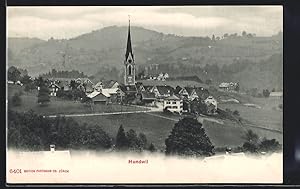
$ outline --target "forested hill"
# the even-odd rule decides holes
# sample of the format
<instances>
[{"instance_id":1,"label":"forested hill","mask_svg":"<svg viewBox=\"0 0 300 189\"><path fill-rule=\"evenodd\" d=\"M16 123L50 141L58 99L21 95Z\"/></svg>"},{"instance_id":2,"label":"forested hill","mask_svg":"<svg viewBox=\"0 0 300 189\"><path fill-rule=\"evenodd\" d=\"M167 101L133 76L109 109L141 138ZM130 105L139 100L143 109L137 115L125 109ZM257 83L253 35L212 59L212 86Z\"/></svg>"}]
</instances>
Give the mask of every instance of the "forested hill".
<instances>
[{"instance_id":1,"label":"forested hill","mask_svg":"<svg viewBox=\"0 0 300 189\"><path fill-rule=\"evenodd\" d=\"M282 55L282 33L268 37L261 37L250 34L242 35L242 30L237 34L224 34L223 36L195 37L185 37L162 33L138 27L132 27L131 30L133 47L136 64L142 69L145 65L158 64L162 67L165 65L173 65L170 67L179 68L181 64L188 69L199 69L211 65L216 65L221 68L225 65L229 65L233 63L240 62L251 64L254 62L262 63L266 61L274 54ZM11 38L8 39L8 64L27 69L29 74L36 75L48 72L52 69L61 70L77 70L88 75L96 75L102 73L103 67L110 68L114 67L118 70L123 70L123 63L127 37L127 27L110 26L105 28L88 33L71 39L65 40L50 39L46 41L37 39ZM202 79L202 74L198 76ZM281 66L283 62L279 62ZM182 73L180 69L178 72Z\"/></svg>"}]
</instances>

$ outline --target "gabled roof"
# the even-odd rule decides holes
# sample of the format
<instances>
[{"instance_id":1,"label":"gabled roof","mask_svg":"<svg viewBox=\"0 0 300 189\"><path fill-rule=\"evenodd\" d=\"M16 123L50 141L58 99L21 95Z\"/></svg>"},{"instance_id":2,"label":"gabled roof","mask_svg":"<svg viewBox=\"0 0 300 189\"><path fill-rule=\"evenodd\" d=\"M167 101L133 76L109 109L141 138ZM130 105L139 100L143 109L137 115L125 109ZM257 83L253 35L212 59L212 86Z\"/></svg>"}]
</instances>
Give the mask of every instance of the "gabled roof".
<instances>
[{"instance_id":1,"label":"gabled roof","mask_svg":"<svg viewBox=\"0 0 300 189\"><path fill-rule=\"evenodd\" d=\"M109 88L107 89L102 89L102 93L107 93L111 95L112 94L117 94L119 89L117 88Z\"/></svg>"},{"instance_id":2,"label":"gabled roof","mask_svg":"<svg viewBox=\"0 0 300 189\"><path fill-rule=\"evenodd\" d=\"M183 88L179 86L177 86L174 91L174 94L179 94L179 93Z\"/></svg>"},{"instance_id":3,"label":"gabled roof","mask_svg":"<svg viewBox=\"0 0 300 189\"><path fill-rule=\"evenodd\" d=\"M175 95L172 95L166 98L164 99L169 100L181 100L179 97Z\"/></svg>"},{"instance_id":4,"label":"gabled roof","mask_svg":"<svg viewBox=\"0 0 300 189\"><path fill-rule=\"evenodd\" d=\"M119 88L124 92L128 92L126 93L131 92L137 92L137 89L135 85L120 85Z\"/></svg>"},{"instance_id":5,"label":"gabled roof","mask_svg":"<svg viewBox=\"0 0 300 189\"><path fill-rule=\"evenodd\" d=\"M174 88L170 86L156 86L156 87L158 91L161 95L169 94L173 94L174 92Z\"/></svg>"},{"instance_id":6,"label":"gabled roof","mask_svg":"<svg viewBox=\"0 0 300 189\"><path fill-rule=\"evenodd\" d=\"M142 91L141 93L142 97L142 99L149 100L155 100L156 98L155 97L155 93L151 92Z\"/></svg>"},{"instance_id":7,"label":"gabled roof","mask_svg":"<svg viewBox=\"0 0 300 189\"><path fill-rule=\"evenodd\" d=\"M196 92L194 87L185 87L185 89L189 95L192 95L193 92Z\"/></svg>"},{"instance_id":8,"label":"gabled roof","mask_svg":"<svg viewBox=\"0 0 300 189\"><path fill-rule=\"evenodd\" d=\"M92 93L87 95L88 98L94 98L99 95L101 94L105 96L106 97L110 97L110 94L106 92L101 92L96 91L92 92Z\"/></svg>"},{"instance_id":9,"label":"gabled roof","mask_svg":"<svg viewBox=\"0 0 300 189\"><path fill-rule=\"evenodd\" d=\"M110 81L102 81L103 87L104 88L112 88L115 83L119 83L118 82L113 80L108 80Z\"/></svg>"},{"instance_id":10,"label":"gabled roof","mask_svg":"<svg viewBox=\"0 0 300 189\"><path fill-rule=\"evenodd\" d=\"M54 83L52 83L48 86L50 87L54 86L58 88L61 88L58 84Z\"/></svg>"}]
</instances>

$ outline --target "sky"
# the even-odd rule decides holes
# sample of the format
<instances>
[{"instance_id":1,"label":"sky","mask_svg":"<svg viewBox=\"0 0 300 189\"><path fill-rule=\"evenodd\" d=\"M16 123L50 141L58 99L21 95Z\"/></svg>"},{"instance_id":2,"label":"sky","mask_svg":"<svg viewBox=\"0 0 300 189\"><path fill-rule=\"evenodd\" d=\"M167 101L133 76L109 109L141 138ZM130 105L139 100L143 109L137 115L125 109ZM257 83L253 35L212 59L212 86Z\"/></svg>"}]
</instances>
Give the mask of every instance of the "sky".
<instances>
[{"instance_id":1,"label":"sky","mask_svg":"<svg viewBox=\"0 0 300 189\"><path fill-rule=\"evenodd\" d=\"M23 37L38 38L46 40L52 37L56 39L68 39L105 27L114 25L119 26L128 26L128 15L130 15L131 25L138 26L168 34L173 34L183 36L213 36L211 35L221 36L225 33L236 33L241 34L243 30L249 33L254 33L258 36L270 36L276 34L280 31L283 31L283 10L282 6L147 6L117 6L111 7L89 6L55 6L51 7L47 6L39 7L13 7L9 6L7 12L7 33L8 37Z\"/></svg>"}]
</instances>

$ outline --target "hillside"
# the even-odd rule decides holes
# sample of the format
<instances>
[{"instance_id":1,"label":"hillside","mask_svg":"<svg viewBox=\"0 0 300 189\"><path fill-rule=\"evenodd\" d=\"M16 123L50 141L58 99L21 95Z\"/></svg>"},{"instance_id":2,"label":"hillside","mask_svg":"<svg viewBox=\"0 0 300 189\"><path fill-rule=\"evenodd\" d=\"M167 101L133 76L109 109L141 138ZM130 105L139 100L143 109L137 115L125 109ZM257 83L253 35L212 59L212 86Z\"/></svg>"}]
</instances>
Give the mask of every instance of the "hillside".
<instances>
[{"instance_id":1,"label":"hillside","mask_svg":"<svg viewBox=\"0 0 300 189\"><path fill-rule=\"evenodd\" d=\"M218 40L213 40L208 37L185 37L169 34L165 34L139 27L132 27L131 30L133 47L138 71L142 70L144 66L151 64L159 64L161 70L172 73L172 76L183 76L191 70L196 73L204 82L206 78L212 77L215 78L215 74L208 73L206 77L207 70L201 69L208 65L216 65L221 68L225 65L230 65L236 61L245 62L248 64L257 62L261 63L268 59L272 54L282 54L282 33L275 36L267 37L251 37L233 36ZM102 29L93 31L89 33L67 40L62 40L50 39L47 41L37 39L21 38L9 38L8 42L9 56L8 66L15 65L21 68L26 68L30 74L35 76L41 73L47 72L53 68L60 70L64 69L68 70L72 69L81 71L88 75L96 75L97 78L102 71L103 67L114 67L119 70L123 70L123 62L126 44L127 34L127 27L110 26ZM217 81L224 78L233 79L227 75L219 73ZM244 73L235 75L234 79L239 79ZM249 78L254 77L250 72ZM118 72L117 76L123 74ZM183 73L181 69L186 69ZM269 74L274 74L275 70ZM269 72L267 69L263 71Z\"/></svg>"}]
</instances>

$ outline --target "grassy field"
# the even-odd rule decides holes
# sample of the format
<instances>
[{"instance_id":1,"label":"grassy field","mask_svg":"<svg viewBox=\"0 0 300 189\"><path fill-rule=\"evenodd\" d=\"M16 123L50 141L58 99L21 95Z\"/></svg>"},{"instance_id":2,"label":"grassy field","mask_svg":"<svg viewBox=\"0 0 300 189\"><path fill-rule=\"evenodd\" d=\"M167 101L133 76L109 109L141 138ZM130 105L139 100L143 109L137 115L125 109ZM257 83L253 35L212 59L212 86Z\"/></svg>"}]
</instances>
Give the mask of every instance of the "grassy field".
<instances>
[{"instance_id":1,"label":"grassy field","mask_svg":"<svg viewBox=\"0 0 300 189\"><path fill-rule=\"evenodd\" d=\"M113 137L115 137L118 129L121 124L124 126L125 131L128 131L130 129L134 129L137 133L142 132L147 136L148 141L154 143L157 148L164 150L165 148L165 140L169 135L176 122L172 120L166 119L143 113L137 113L139 114L116 115L99 116L85 117L75 117L74 119L82 123L97 124L100 126ZM222 147L227 146L234 147L242 145L244 141L242 137L248 129L252 129L256 133L258 134L261 139L265 137L269 139L273 138L277 139L282 144L282 134L278 133L255 128L249 127L243 127L234 123L230 121L225 121L223 125L216 123L208 121L204 121L203 126L212 142L216 147Z\"/></svg>"},{"instance_id":2,"label":"grassy field","mask_svg":"<svg viewBox=\"0 0 300 189\"><path fill-rule=\"evenodd\" d=\"M129 106L123 106L115 104L105 105L100 104L94 105L92 110L90 106L83 103L79 102L64 100L60 99L56 97L51 97L50 102L47 106L42 106L37 103L37 92L31 92L29 93L23 92L23 94L21 97L22 101L21 106L15 107L11 107L11 109L19 112L23 112L27 111L31 109L35 112L42 115L68 114L81 113L96 113L109 112L130 111L145 110L144 108ZM17 91L22 90L21 86L9 86L8 91L8 99L10 99Z\"/></svg>"},{"instance_id":3,"label":"grassy field","mask_svg":"<svg viewBox=\"0 0 300 189\"><path fill-rule=\"evenodd\" d=\"M280 110L276 109L281 102L282 104L282 100L278 99L270 98L256 98L252 100L257 105L261 106L261 109L250 107L240 104L233 104L227 103L221 104L221 103L217 106L221 108L222 109L230 108L229 109L233 110L231 111L238 110L242 118L247 120L255 125L267 128L279 130L283 131L283 112Z\"/></svg>"}]
</instances>

